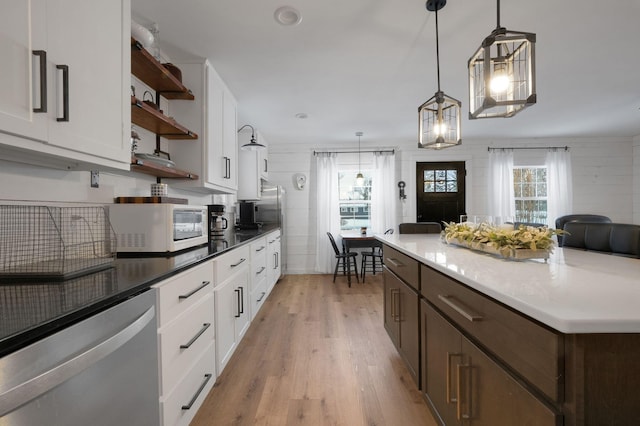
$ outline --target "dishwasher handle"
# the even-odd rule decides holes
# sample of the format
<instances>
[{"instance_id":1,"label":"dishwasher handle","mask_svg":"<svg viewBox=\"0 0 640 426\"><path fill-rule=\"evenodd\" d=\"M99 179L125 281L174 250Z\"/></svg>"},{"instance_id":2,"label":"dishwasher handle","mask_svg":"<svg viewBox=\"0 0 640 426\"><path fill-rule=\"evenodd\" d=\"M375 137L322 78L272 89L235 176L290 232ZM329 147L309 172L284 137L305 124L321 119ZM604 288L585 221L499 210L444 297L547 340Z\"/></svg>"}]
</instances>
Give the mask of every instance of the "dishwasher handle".
<instances>
[{"instance_id":1,"label":"dishwasher handle","mask_svg":"<svg viewBox=\"0 0 640 426\"><path fill-rule=\"evenodd\" d=\"M19 384L0 395L0 417L5 415L61 384L117 350L143 330L155 317L155 307L152 306L132 322L110 337L95 345L79 353L49 370Z\"/></svg>"}]
</instances>

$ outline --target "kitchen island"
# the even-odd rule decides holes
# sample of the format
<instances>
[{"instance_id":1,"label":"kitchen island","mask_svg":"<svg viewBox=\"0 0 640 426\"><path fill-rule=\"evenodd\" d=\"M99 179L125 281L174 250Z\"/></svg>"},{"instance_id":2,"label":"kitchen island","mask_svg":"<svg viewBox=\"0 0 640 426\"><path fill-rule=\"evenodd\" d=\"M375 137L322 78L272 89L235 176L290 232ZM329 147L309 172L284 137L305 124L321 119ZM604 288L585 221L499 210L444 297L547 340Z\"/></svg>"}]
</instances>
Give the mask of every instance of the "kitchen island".
<instances>
[{"instance_id":1,"label":"kitchen island","mask_svg":"<svg viewBox=\"0 0 640 426\"><path fill-rule=\"evenodd\" d=\"M385 326L405 361L415 372L415 377L435 415L445 424L506 424L519 418L532 420L532 424L567 425L596 424L633 424L640 401L636 389L640 381L640 370L637 364L640 348L640 260L572 249L557 248L548 260L511 261L443 243L438 235L386 235L376 237L384 243L385 279Z\"/></svg>"}]
</instances>

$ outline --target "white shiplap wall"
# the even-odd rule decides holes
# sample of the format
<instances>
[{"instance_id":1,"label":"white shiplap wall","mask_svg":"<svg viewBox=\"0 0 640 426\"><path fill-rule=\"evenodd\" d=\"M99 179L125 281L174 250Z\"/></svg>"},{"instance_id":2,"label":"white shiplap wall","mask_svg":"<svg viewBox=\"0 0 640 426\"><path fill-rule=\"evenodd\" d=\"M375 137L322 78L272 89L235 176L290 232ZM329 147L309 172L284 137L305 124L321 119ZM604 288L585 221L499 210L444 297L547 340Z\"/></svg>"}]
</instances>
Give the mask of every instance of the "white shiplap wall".
<instances>
[{"instance_id":1,"label":"white shiplap wall","mask_svg":"<svg viewBox=\"0 0 640 426\"><path fill-rule=\"evenodd\" d=\"M487 146L570 146L572 154L574 181L574 212L609 215L614 221L640 224L640 136L635 138L546 139L501 141L483 140L464 140L462 146L437 152L417 149L413 143L399 146L396 163L398 180L407 182L407 200L399 205L398 222L415 222L415 162L420 161L465 161L467 165L467 211L482 214L486 208L486 192ZM122 195L149 195L149 185L156 179L145 175L130 173L100 173L100 188L91 188L89 172L75 172L56 170L0 160L0 201L67 202L112 203L114 197ZM287 273L313 273L315 261L315 176L313 151L307 146L278 145L276 141L270 141L270 182L284 186L287 191L287 206L286 243L288 248ZM169 181L171 196L186 198L193 204L223 203L232 206L235 201L232 196L213 196L174 189ZM516 164L528 164L543 161L544 151L528 151L517 151ZM306 188L301 191L294 188L293 177L297 173L304 173L308 179ZM377 148L363 145L362 150Z\"/></svg>"},{"instance_id":2,"label":"white shiplap wall","mask_svg":"<svg viewBox=\"0 0 640 426\"><path fill-rule=\"evenodd\" d=\"M422 161L465 161L467 166L467 211L479 214L486 213L486 183L488 156L487 147L524 147L569 146L572 154L574 193L574 212L607 215L617 222L634 223L640 224L640 137L634 139L628 138L591 138L496 140L464 140L462 146L442 151L418 150L413 143L400 146L397 155L397 178L406 182L407 201L400 203L398 222L415 222L415 163ZM312 152L308 147L292 145L278 145L276 141L270 140L270 181L285 186L288 196L287 215L288 273L313 273L315 261L315 213L314 208L315 172ZM517 165L535 165L544 163L545 150L517 150L515 161ZM308 179L307 187L302 191L294 190L292 178L295 173L305 173ZM380 148L363 145L362 150Z\"/></svg>"}]
</instances>

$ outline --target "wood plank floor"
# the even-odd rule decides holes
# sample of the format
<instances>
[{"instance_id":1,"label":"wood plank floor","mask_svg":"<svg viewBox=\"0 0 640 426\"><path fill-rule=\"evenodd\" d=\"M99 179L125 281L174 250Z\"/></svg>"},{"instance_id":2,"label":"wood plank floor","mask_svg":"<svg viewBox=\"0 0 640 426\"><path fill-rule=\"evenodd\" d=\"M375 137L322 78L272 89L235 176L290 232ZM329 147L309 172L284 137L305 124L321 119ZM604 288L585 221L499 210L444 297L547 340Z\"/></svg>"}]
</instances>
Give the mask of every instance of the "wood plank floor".
<instances>
[{"instance_id":1,"label":"wood plank floor","mask_svg":"<svg viewBox=\"0 0 640 426\"><path fill-rule=\"evenodd\" d=\"M340 277L332 284L332 275L289 275L280 280L252 323L250 328L193 421L191 426L228 425L378 425L437 425L383 327L382 280L379 275L368 277L366 284L353 283L351 288L347 287L346 278Z\"/></svg>"}]
</instances>

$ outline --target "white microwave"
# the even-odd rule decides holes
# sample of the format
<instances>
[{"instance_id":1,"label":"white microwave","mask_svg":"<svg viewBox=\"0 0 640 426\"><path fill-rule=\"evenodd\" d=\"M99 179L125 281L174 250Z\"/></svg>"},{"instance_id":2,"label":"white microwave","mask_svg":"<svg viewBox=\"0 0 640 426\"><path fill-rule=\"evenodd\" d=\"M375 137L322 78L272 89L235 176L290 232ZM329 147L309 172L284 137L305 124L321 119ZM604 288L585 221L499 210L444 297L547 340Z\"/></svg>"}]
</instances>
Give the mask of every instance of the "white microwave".
<instances>
[{"instance_id":1,"label":"white microwave","mask_svg":"<svg viewBox=\"0 0 640 426\"><path fill-rule=\"evenodd\" d=\"M123 252L156 253L175 252L208 243L207 224L207 207L177 204L114 204L109 206L109 218L117 238L117 252Z\"/></svg>"}]
</instances>

